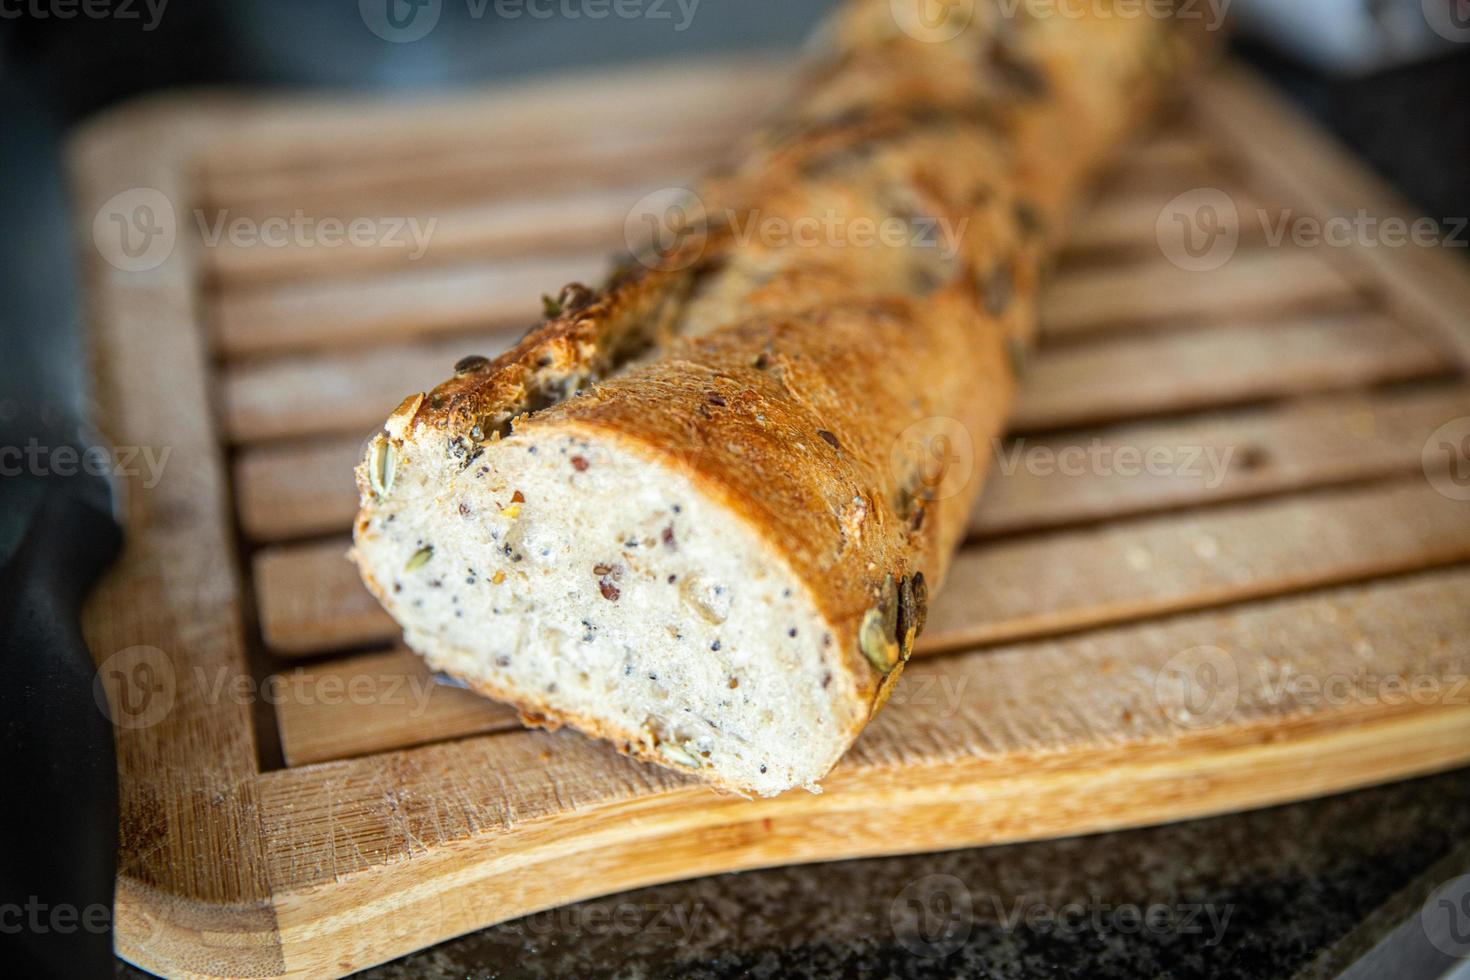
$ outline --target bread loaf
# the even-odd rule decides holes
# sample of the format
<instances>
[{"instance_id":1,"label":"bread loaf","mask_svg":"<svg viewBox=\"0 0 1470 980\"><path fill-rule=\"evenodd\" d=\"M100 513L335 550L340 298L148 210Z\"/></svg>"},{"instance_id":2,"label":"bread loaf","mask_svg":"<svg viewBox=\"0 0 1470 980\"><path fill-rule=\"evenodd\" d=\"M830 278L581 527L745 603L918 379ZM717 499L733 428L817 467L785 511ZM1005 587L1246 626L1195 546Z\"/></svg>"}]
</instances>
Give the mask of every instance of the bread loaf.
<instances>
[{"instance_id":1,"label":"bread loaf","mask_svg":"<svg viewBox=\"0 0 1470 980\"><path fill-rule=\"evenodd\" d=\"M739 793L772 795L799 785L813 790L891 693L963 532L992 436L1001 433L1035 316L1038 281L1086 179L1190 59L1190 31L1170 17L1111 15L1107 3L1049 16L1001 2L949 4L967 23L908 20L903 1L849 2L831 21L797 98L725 173L704 181L663 233L595 290L572 284L548 305L548 318L500 358L465 357L441 386L403 400L357 470L361 499L353 555L364 580L429 664L491 697L516 704L530 724L573 726L633 754Z\"/></svg>"}]
</instances>

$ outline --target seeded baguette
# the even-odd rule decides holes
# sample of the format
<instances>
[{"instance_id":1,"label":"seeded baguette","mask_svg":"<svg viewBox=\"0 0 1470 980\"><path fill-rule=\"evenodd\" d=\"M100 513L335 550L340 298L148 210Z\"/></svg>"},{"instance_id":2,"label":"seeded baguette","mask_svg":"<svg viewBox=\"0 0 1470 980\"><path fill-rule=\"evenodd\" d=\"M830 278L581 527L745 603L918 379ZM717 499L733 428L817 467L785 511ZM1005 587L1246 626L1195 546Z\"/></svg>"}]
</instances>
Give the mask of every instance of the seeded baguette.
<instances>
[{"instance_id":1,"label":"seeded baguette","mask_svg":"<svg viewBox=\"0 0 1470 980\"><path fill-rule=\"evenodd\" d=\"M430 666L519 709L528 724L573 726L637 757L693 774L726 791L767 796L819 782L893 691L962 532L994 436L1001 432L1034 320L1038 279L1086 180L1200 46L1178 21L1148 17L1002 15L1003 4L976 2L971 23L946 41L906 35L889 0L864 0L841 8L796 101L727 173L702 182L663 248L648 248L595 291L573 283L548 305L548 319L496 360L467 356L435 390L407 397L372 442L357 473L361 496L353 554L365 581ZM858 243L859 220L924 231ZM828 222L815 240L771 233Z\"/></svg>"}]
</instances>

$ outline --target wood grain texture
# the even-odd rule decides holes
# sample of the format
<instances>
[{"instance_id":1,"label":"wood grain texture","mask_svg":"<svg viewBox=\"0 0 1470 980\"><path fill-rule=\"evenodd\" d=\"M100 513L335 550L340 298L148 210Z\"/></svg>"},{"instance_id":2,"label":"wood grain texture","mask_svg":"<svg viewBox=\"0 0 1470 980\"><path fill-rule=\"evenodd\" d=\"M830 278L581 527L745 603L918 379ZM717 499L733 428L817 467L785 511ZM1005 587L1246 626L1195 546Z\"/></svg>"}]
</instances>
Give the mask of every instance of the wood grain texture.
<instances>
[{"instance_id":1,"label":"wood grain texture","mask_svg":"<svg viewBox=\"0 0 1470 980\"><path fill-rule=\"evenodd\" d=\"M280 695L276 714L284 757L288 765L297 766L521 727L515 710L467 691L435 682L421 659L406 650L395 650L305 666L277 675Z\"/></svg>"},{"instance_id":2,"label":"wood grain texture","mask_svg":"<svg viewBox=\"0 0 1470 980\"><path fill-rule=\"evenodd\" d=\"M408 339L437 334L501 328L523 330L541 315L540 295L555 293L571 281L597 282L606 272L607 254L573 252L540 257L504 258L499 262L403 270L391 276L371 275L278 284L265 289L228 291L214 305L214 334L220 353L229 358L307 351L335 351L351 345Z\"/></svg>"},{"instance_id":3,"label":"wood grain texture","mask_svg":"<svg viewBox=\"0 0 1470 980\"><path fill-rule=\"evenodd\" d=\"M363 644L397 635L397 627L372 595L363 588L355 567L347 560L350 539L334 538L324 542L264 549L252 558L262 639L273 651L283 654L302 654Z\"/></svg>"},{"instance_id":4,"label":"wood grain texture","mask_svg":"<svg viewBox=\"0 0 1470 980\"><path fill-rule=\"evenodd\" d=\"M306 279L355 273L392 274L470 257L483 261L588 249L608 255L627 247L622 229L632 206L642 197L661 188L659 184L642 183L628 187L566 191L542 198L496 198L450 208L420 208L410 214L363 209L309 216L313 222L339 221L345 226L364 221L359 237L332 238L311 229L265 244L254 238L208 237L203 251L211 276L231 283ZM295 209L281 214L261 216L260 221L292 219ZM221 209L206 216L206 222L234 216Z\"/></svg>"},{"instance_id":5,"label":"wood grain texture","mask_svg":"<svg viewBox=\"0 0 1470 980\"><path fill-rule=\"evenodd\" d=\"M337 542L315 541L322 573L290 569L300 546L261 550L239 568L228 501L233 489L248 543L340 531L351 504L346 474L361 438L409 386L433 384L462 353L493 351L519 331L515 276L559 278L595 256L561 251L468 271L451 263L366 274L275 267L203 289L209 254L188 234L158 270L126 274L89 248L85 257L101 411L119 444L173 448L162 484L130 494L128 552L88 605L85 631L98 660L151 647L176 687L161 720L117 730L123 813L116 942L122 956L167 976L337 976L484 924L598 893L731 869L1082 833L1283 802L1470 762L1470 585L1464 504L1436 494L1418 475L1427 434L1470 411L1463 381L1436 382L1470 364L1470 275L1421 249L1350 249L1250 266L1262 240L1248 240L1232 262L1238 296L1208 275L1167 297L1138 296L1159 268L1147 217L1167 189L1226 185L1237 200L1324 217L1392 199L1246 79L1229 72L1207 86L1174 134L1138 147L1109 182L1114 211L1095 215L1058 280L1078 284L1108 268L1130 269L1034 363L1011 450L1207 448L1237 453L1218 482L1198 474L1042 473L1024 464L991 483L923 650L886 709L817 795L752 802L723 797L572 734L522 731L503 707L427 684L419 662L392 648L299 667L247 656L239 580L295 583L262 604L261 635L377 636L334 600L326 564ZM591 87L581 78L407 106L180 97L113 112L79 134L72 154L83 243L100 203L126 188L156 187L181 210L191 201L263 215L300 201L318 209L476 209L478 176L497 172L524 197L603 192L627 183L627 164L647 152L672 167L744 128L787 79L748 63L631 70ZM532 166L570 134L607 173ZM288 768L262 771L254 725L275 723ZM362 334L382 347L344 353Z\"/></svg>"},{"instance_id":6,"label":"wood grain texture","mask_svg":"<svg viewBox=\"0 0 1470 980\"><path fill-rule=\"evenodd\" d=\"M1356 313L1336 316L1318 316L1267 323L1235 324L1196 331L1115 340L1053 350L1035 359L1012 417L1012 430L1022 432L1072 427L1435 376L1453 370L1453 360L1415 333L1377 315Z\"/></svg>"},{"instance_id":7,"label":"wood grain texture","mask_svg":"<svg viewBox=\"0 0 1470 980\"><path fill-rule=\"evenodd\" d=\"M651 771L571 733L518 732L264 775L261 788L288 964L297 971L354 969L496 919L646 883L736 868L999 842L1211 814L1246 804L1258 806L1451 767L1470 756L1470 711L1462 681L1470 669L1470 574L1459 571L915 664L907 698L879 717L816 796L800 793L760 802L718 797L674 774ZM1200 691L1193 710L1182 700L1201 646L1224 668L1224 683ZM1414 697L1389 678L1420 681ZM405 779L416 788L410 798L393 788ZM1313 693L1311 679L1334 693ZM1365 674L1363 650L1375 654Z\"/></svg>"},{"instance_id":8,"label":"wood grain texture","mask_svg":"<svg viewBox=\"0 0 1470 980\"><path fill-rule=\"evenodd\" d=\"M185 929L264 937L230 951L231 971L264 977L284 970L259 817L258 762L249 704L215 694L249 678L222 453L210 420L206 352L195 306L196 255L177 247L156 268L133 271L119 239L115 251L88 247L82 254L99 424L113 444L169 452L159 482L151 488L132 477L124 489L126 542L123 554L88 598L81 627L113 706L119 780L119 883L114 943L121 956L151 962L156 923L167 920ZM144 187L180 207L190 194L184 167L195 140L208 139L228 118L203 101L171 111L144 104L115 110L94 121L73 141L68 156L79 242L93 243L92 219L117 195ZM207 953L193 948L180 951L180 968L219 969ZM127 217L136 193L114 212Z\"/></svg>"},{"instance_id":9,"label":"wood grain texture","mask_svg":"<svg viewBox=\"0 0 1470 980\"><path fill-rule=\"evenodd\" d=\"M1201 273L1178 268L1157 253L1133 260L1125 265L1075 270L1059 277L1041 300L1041 326L1043 338L1049 340L1087 336L1149 324L1192 323L1204 320L1243 320L1322 309L1350 309L1361 303L1352 282L1329 258L1308 249L1258 247L1241 249L1220 268Z\"/></svg>"},{"instance_id":10,"label":"wood grain texture","mask_svg":"<svg viewBox=\"0 0 1470 980\"><path fill-rule=\"evenodd\" d=\"M976 537L1018 533L1291 492L1423 470L1423 446L1435 430L1454 418L1470 415L1470 387L1459 384L1296 398L1282 404L1157 422L1078 431L1050 437L1013 439L1001 447L972 518L971 531ZM335 516L323 529L347 527L356 494L341 493ZM1091 465L1094 458L1108 465Z\"/></svg>"}]
</instances>

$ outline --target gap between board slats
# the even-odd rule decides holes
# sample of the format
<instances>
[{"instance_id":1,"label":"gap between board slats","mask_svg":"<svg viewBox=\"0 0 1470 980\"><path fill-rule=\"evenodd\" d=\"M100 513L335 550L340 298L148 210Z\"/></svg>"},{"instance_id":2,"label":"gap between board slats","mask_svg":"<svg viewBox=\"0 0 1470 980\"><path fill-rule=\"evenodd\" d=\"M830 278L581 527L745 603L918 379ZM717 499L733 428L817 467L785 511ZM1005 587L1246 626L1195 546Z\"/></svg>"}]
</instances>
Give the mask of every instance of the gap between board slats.
<instances>
[{"instance_id":1,"label":"gap between board slats","mask_svg":"<svg viewBox=\"0 0 1470 980\"><path fill-rule=\"evenodd\" d=\"M1421 465L1421 447L1435 429L1449 420L1470 414L1470 387L1455 385L1297 399L1290 403L1182 419L1082 431L1059 436L1011 439L997 449L969 529L974 536L1006 534L1285 492L1415 470ZM350 435L314 443L247 448L236 459L233 485L246 538L261 544L347 531L358 506L358 493L351 473L361 457L362 441ZM1113 462L1128 453L1140 460L1165 457L1175 465L1166 473L1057 465L1060 453L1073 458L1081 451ZM1210 459L1229 459L1223 473L1217 475L1210 467Z\"/></svg>"},{"instance_id":2,"label":"gap between board slats","mask_svg":"<svg viewBox=\"0 0 1470 980\"><path fill-rule=\"evenodd\" d=\"M1373 650L1381 677L1432 677L1445 681L1470 674L1470 571L1462 567L1266 600L1229 609L1196 611L1175 617L916 661L889 706L834 775L886 760L893 738L911 738L934 715L939 732L982 732L986 745L971 749L997 757L1012 753L1054 752L1094 732L1135 741L1179 737L1190 732L1322 709L1322 705L1298 704L1288 677L1360 677L1363 650ZM346 688L355 682L380 693L392 686L402 696L336 700L285 699L278 712L287 764L295 766L519 727L514 710L460 690L433 685L416 656L401 650L300 668L290 673L309 690ZM1239 686L1221 718L1196 717L1185 704L1167 704L1170 688L1158 684L1166 663L1181 652L1206 646L1231 660ZM955 713L970 718L981 727L968 727Z\"/></svg>"},{"instance_id":3,"label":"gap between board slats","mask_svg":"<svg viewBox=\"0 0 1470 980\"><path fill-rule=\"evenodd\" d=\"M959 551L919 646L923 653L1026 638L1420 568L1470 558L1470 526L1463 503L1445 498L1420 474L1390 482L977 544ZM335 538L324 542L268 549L255 556L254 573L262 633L267 646L282 655L303 655L397 639L400 629L361 584L354 566L345 559L348 540ZM526 502L526 519L535 519L534 501Z\"/></svg>"}]
</instances>

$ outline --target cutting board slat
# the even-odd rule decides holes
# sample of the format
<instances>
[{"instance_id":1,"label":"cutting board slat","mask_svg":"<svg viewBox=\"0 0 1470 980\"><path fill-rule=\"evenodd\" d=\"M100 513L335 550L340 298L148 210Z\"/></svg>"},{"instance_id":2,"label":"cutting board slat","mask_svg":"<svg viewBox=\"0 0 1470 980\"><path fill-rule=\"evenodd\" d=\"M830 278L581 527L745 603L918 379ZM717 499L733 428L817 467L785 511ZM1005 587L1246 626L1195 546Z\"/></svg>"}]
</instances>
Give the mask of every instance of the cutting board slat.
<instances>
[{"instance_id":1,"label":"cutting board slat","mask_svg":"<svg viewBox=\"0 0 1470 980\"><path fill-rule=\"evenodd\" d=\"M1022 432L1097 424L1435 376L1453 369L1453 361L1415 333L1376 315L1357 313L1227 325L1158 336L1120 338L1042 352L1027 375L1011 418L1013 430Z\"/></svg>"},{"instance_id":2,"label":"cutting board slat","mask_svg":"<svg viewBox=\"0 0 1470 980\"><path fill-rule=\"evenodd\" d=\"M1042 336L1048 340L1072 339L1134 329L1143 324L1190 324L1206 320L1262 319L1313 309L1351 309L1361 303L1349 276L1330 259L1309 249L1255 247L1240 249L1225 265L1206 273L1180 269L1158 255L1146 256L1125 271L1112 266L1073 271L1058 278L1041 300ZM1157 241L1150 226L1148 242Z\"/></svg>"},{"instance_id":3,"label":"cutting board slat","mask_svg":"<svg viewBox=\"0 0 1470 980\"><path fill-rule=\"evenodd\" d=\"M460 689L436 683L420 658L403 648L302 666L282 675L283 691L340 691L342 695L325 698L283 697L277 715L284 757L288 765L299 766L493 732L518 730L522 727L515 709ZM355 683L366 696L355 696L351 688Z\"/></svg>"},{"instance_id":4,"label":"cutting board slat","mask_svg":"<svg viewBox=\"0 0 1470 980\"><path fill-rule=\"evenodd\" d=\"M640 68L400 105L196 96L123 108L86 128L71 147L83 242L101 203L129 188L159 188L182 215L182 242L156 270L130 273L88 253L100 412L114 443L174 453L157 486L131 481L128 552L87 607L86 632L106 677L172 680L159 718L117 727L122 805L117 944L122 955L157 972L202 975L339 975L481 925L580 897L670 878L756 866L1072 834L1276 803L1470 763L1470 625L1470 519L1444 476L1451 461L1429 433L1470 414L1470 274L1434 250L1274 246L1257 215L1413 214L1246 77L1229 70L1208 82L1166 131L1129 150L1066 250L1046 299L1043 336L1005 452L1233 450L1225 472L1125 474L1094 463L1078 475L1021 465L990 480L921 650L890 702L824 787L755 803L726 797L574 734L524 731L508 708L430 682L341 560L355 495L349 472L362 443L407 389L435 384L462 353L500 350L535 316L536 293L601 274L629 194L712 162L769 107L790 76L765 61ZM377 251L200 247L194 205L231 214L438 215L445 224L423 259ZM1241 246L1221 270L1188 274L1167 263L1155 235L1162 208L1181 192L1207 186L1228 190L1239 211ZM1387 698L1360 685L1405 678L1429 684L1431 697ZM1281 683L1293 675L1349 684L1344 699ZM1226 684L1184 699L1201 657Z\"/></svg>"}]
</instances>

